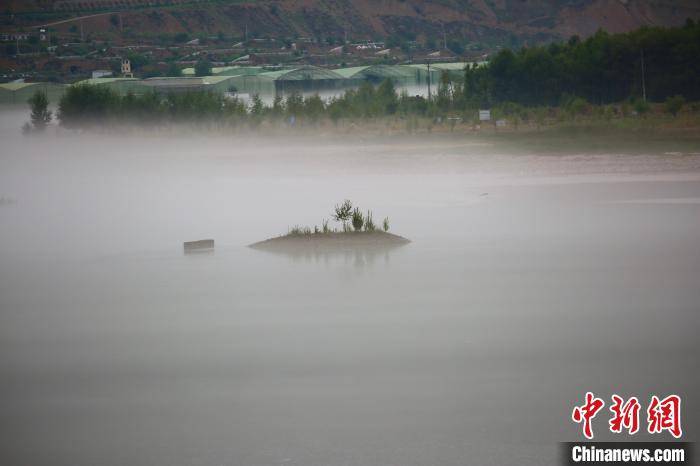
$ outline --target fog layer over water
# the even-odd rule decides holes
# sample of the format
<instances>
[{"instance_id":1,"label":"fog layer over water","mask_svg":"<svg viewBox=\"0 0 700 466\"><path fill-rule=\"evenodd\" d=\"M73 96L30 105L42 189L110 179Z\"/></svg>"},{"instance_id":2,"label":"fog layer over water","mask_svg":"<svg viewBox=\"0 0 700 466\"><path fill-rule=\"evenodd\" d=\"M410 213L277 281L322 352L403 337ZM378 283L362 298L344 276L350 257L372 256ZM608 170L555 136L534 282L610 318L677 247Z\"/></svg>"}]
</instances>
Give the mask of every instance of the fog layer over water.
<instances>
[{"instance_id":1,"label":"fog layer over water","mask_svg":"<svg viewBox=\"0 0 700 466\"><path fill-rule=\"evenodd\" d=\"M588 389L607 400L613 392L647 401L651 394L679 393L684 399L683 426L688 440L696 440L700 317L700 176L672 158L637 156L585 157L485 155L481 145L453 139L366 141L238 139L218 137L182 138L93 136L26 139L4 128L0 170L0 278L0 463L16 465L367 465L512 465L556 463L557 442L581 439L580 427L570 421L570 411ZM389 215L392 231L413 241L388 252L280 256L244 246L284 232L293 225L318 225L344 197L373 212L377 221ZM215 254L183 255L182 241L215 238ZM596 438L606 439L607 411L595 419Z\"/></svg>"}]
</instances>

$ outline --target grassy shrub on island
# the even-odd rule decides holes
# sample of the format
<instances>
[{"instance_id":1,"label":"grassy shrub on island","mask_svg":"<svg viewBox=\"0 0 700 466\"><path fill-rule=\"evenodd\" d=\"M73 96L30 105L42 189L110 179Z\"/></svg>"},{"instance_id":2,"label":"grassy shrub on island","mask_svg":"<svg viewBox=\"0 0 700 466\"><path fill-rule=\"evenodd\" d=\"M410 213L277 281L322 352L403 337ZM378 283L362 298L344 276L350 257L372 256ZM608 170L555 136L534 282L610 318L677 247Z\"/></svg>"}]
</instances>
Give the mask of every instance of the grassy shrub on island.
<instances>
[{"instance_id":1,"label":"grassy shrub on island","mask_svg":"<svg viewBox=\"0 0 700 466\"><path fill-rule=\"evenodd\" d=\"M303 227L296 225L288 230L287 236L296 236L334 234L350 234L380 232L389 232L389 220L386 216L382 223L382 228L380 231L374 222L372 211L369 209L365 215L358 207L353 207L351 200L346 200L341 203L336 205L331 216L335 221L341 224L340 229L336 228L331 228L327 219L322 220L321 229L314 224L313 228L306 226Z\"/></svg>"}]
</instances>

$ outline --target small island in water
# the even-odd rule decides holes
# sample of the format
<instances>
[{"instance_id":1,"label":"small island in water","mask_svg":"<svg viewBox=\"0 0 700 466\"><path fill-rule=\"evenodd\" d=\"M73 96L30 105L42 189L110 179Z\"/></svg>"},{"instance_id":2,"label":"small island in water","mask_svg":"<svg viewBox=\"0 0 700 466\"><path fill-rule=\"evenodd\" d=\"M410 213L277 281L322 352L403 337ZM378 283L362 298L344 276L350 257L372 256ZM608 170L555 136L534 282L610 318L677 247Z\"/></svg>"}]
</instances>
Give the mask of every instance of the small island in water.
<instances>
[{"instance_id":1,"label":"small island in water","mask_svg":"<svg viewBox=\"0 0 700 466\"><path fill-rule=\"evenodd\" d=\"M282 252L290 250L302 250L329 251L385 249L404 245L410 243L409 239L389 232L389 219L385 217L380 226L375 224L371 211L364 212L352 205L351 201L345 200L342 204L336 205L332 217L335 221L340 223L341 228L330 228L328 220L323 220L321 226L307 227L294 226L286 234L249 245L249 247L256 249Z\"/></svg>"}]
</instances>

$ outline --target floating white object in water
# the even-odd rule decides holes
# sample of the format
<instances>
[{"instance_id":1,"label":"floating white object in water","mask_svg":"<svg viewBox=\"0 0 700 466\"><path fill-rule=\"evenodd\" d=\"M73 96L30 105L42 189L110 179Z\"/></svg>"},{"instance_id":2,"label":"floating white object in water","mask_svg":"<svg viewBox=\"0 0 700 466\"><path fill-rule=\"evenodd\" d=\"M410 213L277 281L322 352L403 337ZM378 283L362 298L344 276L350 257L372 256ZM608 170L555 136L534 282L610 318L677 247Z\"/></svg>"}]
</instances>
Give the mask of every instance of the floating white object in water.
<instances>
[{"instance_id":1,"label":"floating white object in water","mask_svg":"<svg viewBox=\"0 0 700 466\"><path fill-rule=\"evenodd\" d=\"M199 252L210 251L214 249L214 239L205 239L201 240L184 242L184 253L195 252Z\"/></svg>"}]
</instances>

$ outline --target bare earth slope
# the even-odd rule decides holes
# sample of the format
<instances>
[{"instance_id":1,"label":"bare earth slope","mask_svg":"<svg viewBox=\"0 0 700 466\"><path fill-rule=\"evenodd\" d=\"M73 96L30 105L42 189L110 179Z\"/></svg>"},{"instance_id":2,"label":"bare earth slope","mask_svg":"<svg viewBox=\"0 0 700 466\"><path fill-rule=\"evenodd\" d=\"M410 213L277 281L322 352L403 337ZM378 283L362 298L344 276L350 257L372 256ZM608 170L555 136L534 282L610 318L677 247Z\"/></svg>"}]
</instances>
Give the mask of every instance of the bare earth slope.
<instances>
[{"instance_id":1,"label":"bare earth slope","mask_svg":"<svg viewBox=\"0 0 700 466\"><path fill-rule=\"evenodd\" d=\"M7 19L0 24L0 30L9 30L71 16L87 16L82 22L85 33L97 36L134 39L140 36L182 32L215 34L221 32L242 36L246 29L251 36L270 37L343 37L346 33L353 39L383 37L391 34L440 40L445 36L473 42L506 43L519 40L531 43L574 35L587 36L602 28L611 32L622 32L646 25L672 26L682 24L686 18L700 18L700 4L694 0L453 0L292 0L247 2L234 0L209 1L163 0L156 6L144 0L121 1L117 0L94 0L90 2L75 0L57 0L45 2L10 1L2 15ZM110 20L109 13L121 11L121 24ZM66 23L55 27L68 29L72 24ZM54 18L47 18L46 13L54 13Z\"/></svg>"}]
</instances>

